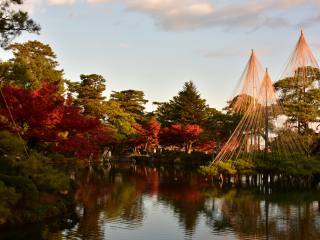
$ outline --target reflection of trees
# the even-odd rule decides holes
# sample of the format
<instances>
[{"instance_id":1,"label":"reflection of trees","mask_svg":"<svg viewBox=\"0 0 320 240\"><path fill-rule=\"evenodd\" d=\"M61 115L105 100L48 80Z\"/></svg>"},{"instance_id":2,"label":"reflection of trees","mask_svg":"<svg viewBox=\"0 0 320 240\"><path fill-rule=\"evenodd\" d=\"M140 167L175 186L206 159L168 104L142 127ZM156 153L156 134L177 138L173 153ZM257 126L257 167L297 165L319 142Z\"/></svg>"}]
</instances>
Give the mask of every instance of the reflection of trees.
<instances>
[{"instance_id":1,"label":"reflection of trees","mask_svg":"<svg viewBox=\"0 0 320 240\"><path fill-rule=\"evenodd\" d=\"M186 231L187 234L192 234L198 222L199 215L204 208L205 198L201 195L199 185L199 176L197 173L190 171L186 171L179 168L152 168L137 166L134 171L135 175L134 179L136 187L140 188L140 191L146 194L157 195L159 201L168 206L172 207L176 216L178 216L180 224Z\"/></svg>"},{"instance_id":2,"label":"reflection of trees","mask_svg":"<svg viewBox=\"0 0 320 240\"><path fill-rule=\"evenodd\" d=\"M141 193L137 191L137 188L131 183L125 182L123 183L116 183L114 187L110 197L106 203L104 209L105 217L109 219L114 219L118 218L122 221L119 221L126 224L131 228L135 228L141 226L142 224L144 214L142 198Z\"/></svg>"},{"instance_id":3,"label":"reflection of trees","mask_svg":"<svg viewBox=\"0 0 320 240\"><path fill-rule=\"evenodd\" d=\"M142 225L144 213L141 192L144 187L144 184L140 182L135 185L135 181L130 181L128 178L131 174L130 168L121 170L117 169L109 169L94 167L96 168L91 168L86 171L78 172L76 179L79 187L75 197L81 206L79 210L81 217L76 230L77 234L83 239L104 239L104 229L103 227L107 222L114 221L125 224L131 228L136 228Z\"/></svg>"},{"instance_id":4,"label":"reflection of trees","mask_svg":"<svg viewBox=\"0 0 320 240\"><path fill-rule=\"evenodd\" d=\"M203 207L203 203L204 201L200 194L194 178L192 174L188 174L184 171L165 168L155 169L157 168L136 167L135 172L136 187L143 186L142 190L145 194L158 195L158 200L165 204L165 205L172 206L175 213L179 218L179 222L188 233L192 233L196 225L198 219L199 213ZM193 175L197 177L197 174ZM141 184L146 183L148 184Z\"/></svg>"},{"instance_id":5,"label":"reflection of trees","mask_svg":"<svg viewBox=\"0 0 320 240\"><path fill-rule=\"evenodd\" d=\"M159 196L160 201L168 205L173 207L174 213L178 216L180 224L185 230L187 234L192 234L194 231L198 222L200 213L202 212L204 208L205 200L204 196L200 193L200 183L198 174L194 172L190 172L179 169L174 169L172 170L166 170L160 171L160 175Z\"/></svg>"},{"instance_id":6,"label":"reflection of trees","mask_svg":"<svg viewBox=\"0 0 320 240\"><path fill-rule=\"evenodd\" d=\"M76 196L77 201L81 204L81 218L79 224L77 228L77 234L83 239L104 239L102 227L102 223L100 220L100 214L103 207L108 197L112 191L113 187L111 184L109 184L111 176L110 175L110 171L105 169L95 169L91 168L86 171L81 172L80 176L77 178L79 186Z\"/></svg>"},{"instance_id":7,"label":"reflection of trees","mask_svg":"<svg viewBox=\"0 0 320 240\"><path fill-rule=\"evenodd\" d=\"M207 222L214 231L220 230L218 228L222 223L225 228L230 228L238 234L240 239L249 237L254 238L272 237L278 239L315 239L320 236L320 224L319 226L320 216L318 210L318 206L314 206L312 203L318 196L301 193L287 193L283 194L279 193L268 195L259 194L253 191L245 190L230 190L229 192L221 194L214 192L215 198L218 199L218 204L211 204L205 211L208 219ZM221 211L221 215L217 216L217 211Z\"/></svg>"},{"instance_id":8,"label":"reflection of trees","mask_svg":"<svg viewBox=\"0 0 320 240\"><path fill-rule=\"evenodd\" d=\"M197 188L184 183L179 182L179 183L170 184L170 183L160 185L160 192L161 194L160 201L164 203L173 207L175 214L178 214L180 224L182 225L187 232L192 233L194 230L198 220L199 214L204 208L204 198L200 194Z\"/></svg>"},{"instance_id":9,"label":"reflection of trees","mask_svg":"<svg viewBox=\"0 0 320 240\"><path fill-rule=\"evenodd\" d=\"M99 209L89 209L85 208L84 207L82 216L78 226L77 233L81 238L81 239L96 240L100 240L104 239L104 234L102 228L101 222L99 220L100 213Z\"/></svg>"},{"instance_id":10,"label":"reflection of trees","mask_svg":"<svg viewBox=\"0 0 320 240\"><path fill-rule=\"evenodd\" d=\"M137 166L133 168L113 168L106 171L95 170L79 172L76 177L79 187L76 197L80 207L81 217L79 224L69 232L65 231L69 240L74 236L84 239L104 239L105 225L111 224L122 225L126 228L135 229L143 225L144 215L143 195L157 196L159 202L172 209L174 216L179 222L188 237L192 237L200 219L204 216L207 226L216 234L234 232L241 239L265 238L267 236L278 239L316 239L320 234L320 216L319 205L314 202L320 198L319 194L312 193L274 192L267 194L263 190L249 189L230 189L214 187L205 182L197 173L185 171L181 168L154 168Z\"/></svg>"}]
</instances>

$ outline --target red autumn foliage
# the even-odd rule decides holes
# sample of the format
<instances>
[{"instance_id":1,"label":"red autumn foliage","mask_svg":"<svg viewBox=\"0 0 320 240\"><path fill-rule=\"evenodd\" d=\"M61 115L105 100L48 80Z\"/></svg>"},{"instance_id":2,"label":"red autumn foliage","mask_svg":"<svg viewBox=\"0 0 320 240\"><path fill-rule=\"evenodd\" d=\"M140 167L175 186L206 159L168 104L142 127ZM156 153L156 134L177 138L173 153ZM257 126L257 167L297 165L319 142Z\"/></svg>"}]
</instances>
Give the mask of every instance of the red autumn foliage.
<instances>
[{"instance_id":1,"label":"red autumn foliage","mask_svg":"<svg viewBox=\"0 0 320 240\"><path fill-rule=\"evenodd\" d=\"M36 90L23 89L10 86L6 86L2 88L3 97L0 100L0 128L20 134L26 141L52 143L53 147L50 149L63 153L81 158L87 157L91 155L97 156L112 139L112 131L106 126L102 125L98 119L82 115L77 107L71 105L72 100L70 96L66 99L62 96L57 95L57 87L51 84L44 82L40 88ZM7 106L11 110L8 112Z\"/></svg>"},{"instance_id":2,"label":"red autumn foliage","mask_svg":"<svg viewBox=\"0 0 320 240\"><path fill-rule=\"evenodd\" d=\"M160 124L157 120L152 118L144 125L136 124L135 123L134 128L136 131L136 137L133 141L134 145L138 148L142 148L146 151L148 149L157 147L159 142L158 136L160 131Z\"/></svg>"},{"instance_id":3,"label":"red autumn foliage","mask_svg":"<svg viewBox=\"0 0 320 240\"><path fill-rule=\"evenodd\" d=\"M212 154L214 149L215 149L216 143L214 140L210 140L204 139L205 140L201 140L197 143L195 148L199 151L203 152L210 153Z\"/></svg>"},{"instance_id":4,"label":"red autumn foliage","mask_svg":"<svg viewBox=\"0 0 320 240\"><path fill-rule=\"evenodd\" d=\"M97 159L101 154L104 149L112 140L113 135L111 129L107 127L99 125L99 127L83 132L79 131L69 136L65 139L61 139L53 149L54 151L59 152L82 159L87 158L91 156L93 159Z\"/></svg>"},{"instance_id":5,"label":"red autumn foliage","mask_svg":"<svg viewBox=\"0 0 320 240\"><path fill-rule=\"evenodd\" d=\"M192 152L193 144L194 144L198 141L199 137L203 130L199 125L193 124L186 125L184 126L180 124L174 124L167 128L163 128L160 133L160 142L162 146L174 146L182 148L183 146L187 153L191 153Z\"/></svg>"},{"instance_id":6,"label":"red autumn foliage","mask_svg":"<svg viewBox=\"0 0 320 240\"><path fill-rule=\"evenodd\" d=\"M60 96L56 96L55 94L57 90L55 86L44 83L40 89L34 90L22 89L9 86L2 87L2 91L5 98L1 97L0 102L0 115L4 117L1 122L1 128L9 130L21 134L24 138L29 139L33 138L43 141L51 141L55 139L55 125L58 124L63 116L64 106L64 98ZM14 121L16 125L13 124L12 117ZM7 106L9 107L10 111L8 111Z\"/></svg>"}]
</instances>

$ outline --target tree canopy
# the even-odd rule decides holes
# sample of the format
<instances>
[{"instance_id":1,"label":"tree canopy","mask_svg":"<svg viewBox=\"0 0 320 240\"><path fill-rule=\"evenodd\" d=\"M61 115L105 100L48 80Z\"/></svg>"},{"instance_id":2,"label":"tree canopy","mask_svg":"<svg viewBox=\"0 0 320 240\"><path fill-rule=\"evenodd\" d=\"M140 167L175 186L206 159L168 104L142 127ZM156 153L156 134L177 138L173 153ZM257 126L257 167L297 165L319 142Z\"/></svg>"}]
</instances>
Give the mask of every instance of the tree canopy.
<instances>
[{"instance_id":1,"label":"tree canopy","mask_svg":"<svg viewBox=\"0 0 320 240\"><path fill-rule=\"evenodd\" d=\"M196 87L192 81L190 81L185 83L182 90L178 94L178 95L173 97L173 99L168 102L162 103L156 103L158 106L156 113L159 120L162 124L167 126L176 123L180 123L185 125L190 124L196 124L200 125L204 123L204 122L207 117L207 113L208 107L205 99L202 99Z\"/></svg>"},{"instance_id":2,"label":"tree canopy","mask_svg":"<svg viewBox=\"0 0 320 240\"><path fill-rule=\"evenodd\" d=\"M28 89L36 89L40 87L42 81L46 81L53 84L58 86L60 93L63 93L64 87L63 70L57 69L58 65L55 54L49 45L42 43L38 41L29 41L25 43L17 43L9 45L7 49L12 51L14 57L7 62L1 63L2 75L4 79L7 84L11 84L22 87Z\"/></svg>"},{"instance_id":3,"label":"tree canopy","mask_svg":"<svg viewBox=\"0 0 320 240\"><path fill-rule=\"evenodd\" d=\"M24 31L32 33L39 33L41 27L33 21L33 20L29 18L28 13L20 10L17 10L17 6L21 5L24 2L21 0L2 0L0 3L0 43L1 47L7 46L9 42L15 38L15 37L20 35Z\"/></svg>"},{"instance_id":4,"label":"tree canopy","mask_svg":"<svg viewBox=\"0 0 320 240\"><path fill-rule=\"evenodd\" d=\"M94 74L86 75L82 74L80 77L80 82L74 82L68 81L68 88L70 92L76 94L74 102L83 109L84 114L94 116L101 119L105 117L106 111L105 98L102 93L106 90L106 84L105 86L106 81L104 77L98 74Z\"/></svg>"},{"instance_id":5,"label":"tree canopy","mask_svg":"<svg viewBox=\"0 0 320 240\"><path fill-rule=\"evenodd\" d=\"M283 79L275 83L275 88L279 91L281 100L284 107L285 112L288 117L288 123L289 123L298 128L298 132L303 132L309 129L309 124L313 122L318 122L320 114L320 90L319 86L320 78L320 70L316 68L306 67L298 68L295 73L294 76Z\"/></svg>"},{"instance_id":6,"label":"tree canopy","mask_svg":"<svg viewBox=\"0 0 320 240\"><path fill-rule=\"evenodd\" d=\"M144 113L145 107L144 105L149 101L144 98L144 93L143 91L128 89L130 90L118 91L113 91L110 96L110 100L119 103L120 107L126 112L130 114L135 120L136 121L140 123L144 120Z\"/></svg>"}]
</instances>

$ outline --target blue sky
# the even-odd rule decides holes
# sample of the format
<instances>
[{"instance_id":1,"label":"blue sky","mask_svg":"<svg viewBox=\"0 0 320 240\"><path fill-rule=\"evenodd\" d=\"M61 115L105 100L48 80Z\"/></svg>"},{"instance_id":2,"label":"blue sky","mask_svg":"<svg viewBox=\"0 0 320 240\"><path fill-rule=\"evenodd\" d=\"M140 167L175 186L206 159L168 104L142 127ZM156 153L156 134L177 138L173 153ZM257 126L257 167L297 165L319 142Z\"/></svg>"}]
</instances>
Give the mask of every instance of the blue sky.
<instances>
[{"instance_id":1,"label":"blue sky","mask_svg":"<svg viewBox=\"0 0 320 240\"><path fill-rule=\"evenodd\" d=\"M254 48L262 65L268 67L273 81L279 77L300 34L300 29L304 28L306 37L318 60L320 56L320 0L265 0L261 1L227 0L80 0L25 0L25 7L36 21L40 23L42 30L40 36L25 34L15 40L21 42L31 39L36 39L51 45L57 55L60 67L64 69L66 78L77 81L80 74L98 73L107 79L107 96L113 90L138 89L144 91L148 101L168 101L181 90L184 82L193 80L202 96L207 99L210 106L221 109L232 95L250 54L250 49ZM1 52L2 58L9 58L8 53ZM153 105L149 103L146 110L153 110Z\"/></svg>"}]
</instances>

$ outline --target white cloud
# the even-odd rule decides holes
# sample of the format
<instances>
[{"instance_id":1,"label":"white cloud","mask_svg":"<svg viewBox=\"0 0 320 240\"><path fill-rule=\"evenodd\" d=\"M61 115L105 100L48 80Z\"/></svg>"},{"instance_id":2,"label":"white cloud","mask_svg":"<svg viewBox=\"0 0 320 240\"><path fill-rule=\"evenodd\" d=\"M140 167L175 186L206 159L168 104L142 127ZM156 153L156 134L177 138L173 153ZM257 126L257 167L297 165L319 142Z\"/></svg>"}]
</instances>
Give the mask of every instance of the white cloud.
<instances>
[{"instance_id":1,"label":"white cloud","mask_svg":"<svg viewBox=\"0 0 320 240\"><path fill-rule=\"evenodd\" d=\"M42 10L48 6L53 5L70 5L75 3L79 0L24 0L24 2L21 8L22 9L29 12L31 14L36 10L42 9Z\"/></svg>"},{"instance_id":2,"label":"white cloud","mask_svg":"<svg viewBox=\"0 0 320 240\"><path fill-rule=\"evenodd\" d=\"M22 9L29 12L29 13L33 13L34 9L38 8L43 4L43 0L27 0L27 1L25 0L22 6L21 5L21 9Z\"/></svg>"},{"instance_id":3,"label":"white cloud","mask_svg":"<svg viewBox=\"0 0 320 240\"><path fill-rule=\"evenodd\" d=\"M307 21L309 16L305 16L299 23L293 23L286 18L292 10L300 9L305 6L312 7L313 11L320 11L320 0L238 0L234 1L194 0L25 0L27 9L31 10L35 8L44 7L50 5L59 5L72 4L83 1L89 4L109 3L114 2L121 4L129 11L135 11L149 16L155 21L156 25L166 30L173 31L179 31L199 29L199 28L214 27L231 28L238 27L254 29L264 26L273 28L300 24L301 26L314 24L314 21Z\"/></svg>"},{"instance_id":4,"label":"white cloud","mask_svg":"<svg viewBox=\"0 0 320 240\"><path fill-rule=\"evenodd\" d=\"M213 12L213 6L207 3L200 3L198 4L192 4L188 7L190 11L190 13L197 15L205 15L209 14Z\"/></svg>"},{"instance_id":5,"label":"white cloud","mask_svg":"<svg viewBox=\"0 0 320 240\"><path fill-rule=\"evenodd\" d=\"M162 16L166 17L173 18L185 16L186 17L190 16L205 15L209 14L213 12L213 5L208 2L202 2L191 0L122 0L126 4L129 9L149 14L160 17Z\"/></svg>"},{"instance_id":6,"label":"white cloud","mask_svg":"<svg viewBox=\"0 0 320 240\"><path fill-rule=\"evenodd\" d=\"M143 13L152 17L155 21L157 25L167 30L179 31L180 30L190 30L214 26L228 28L236 27L257 28L262 26L275 27L281 27L291 25L285 16L290 10L305 6L312 6L316 9L320 10L320 0L314 0L243 0L228 2L224 1L194 0L118 0L126 5L129 10ZM273 13L281 11L281 13L277 15Z\"/></svg>"}]
</instances>

